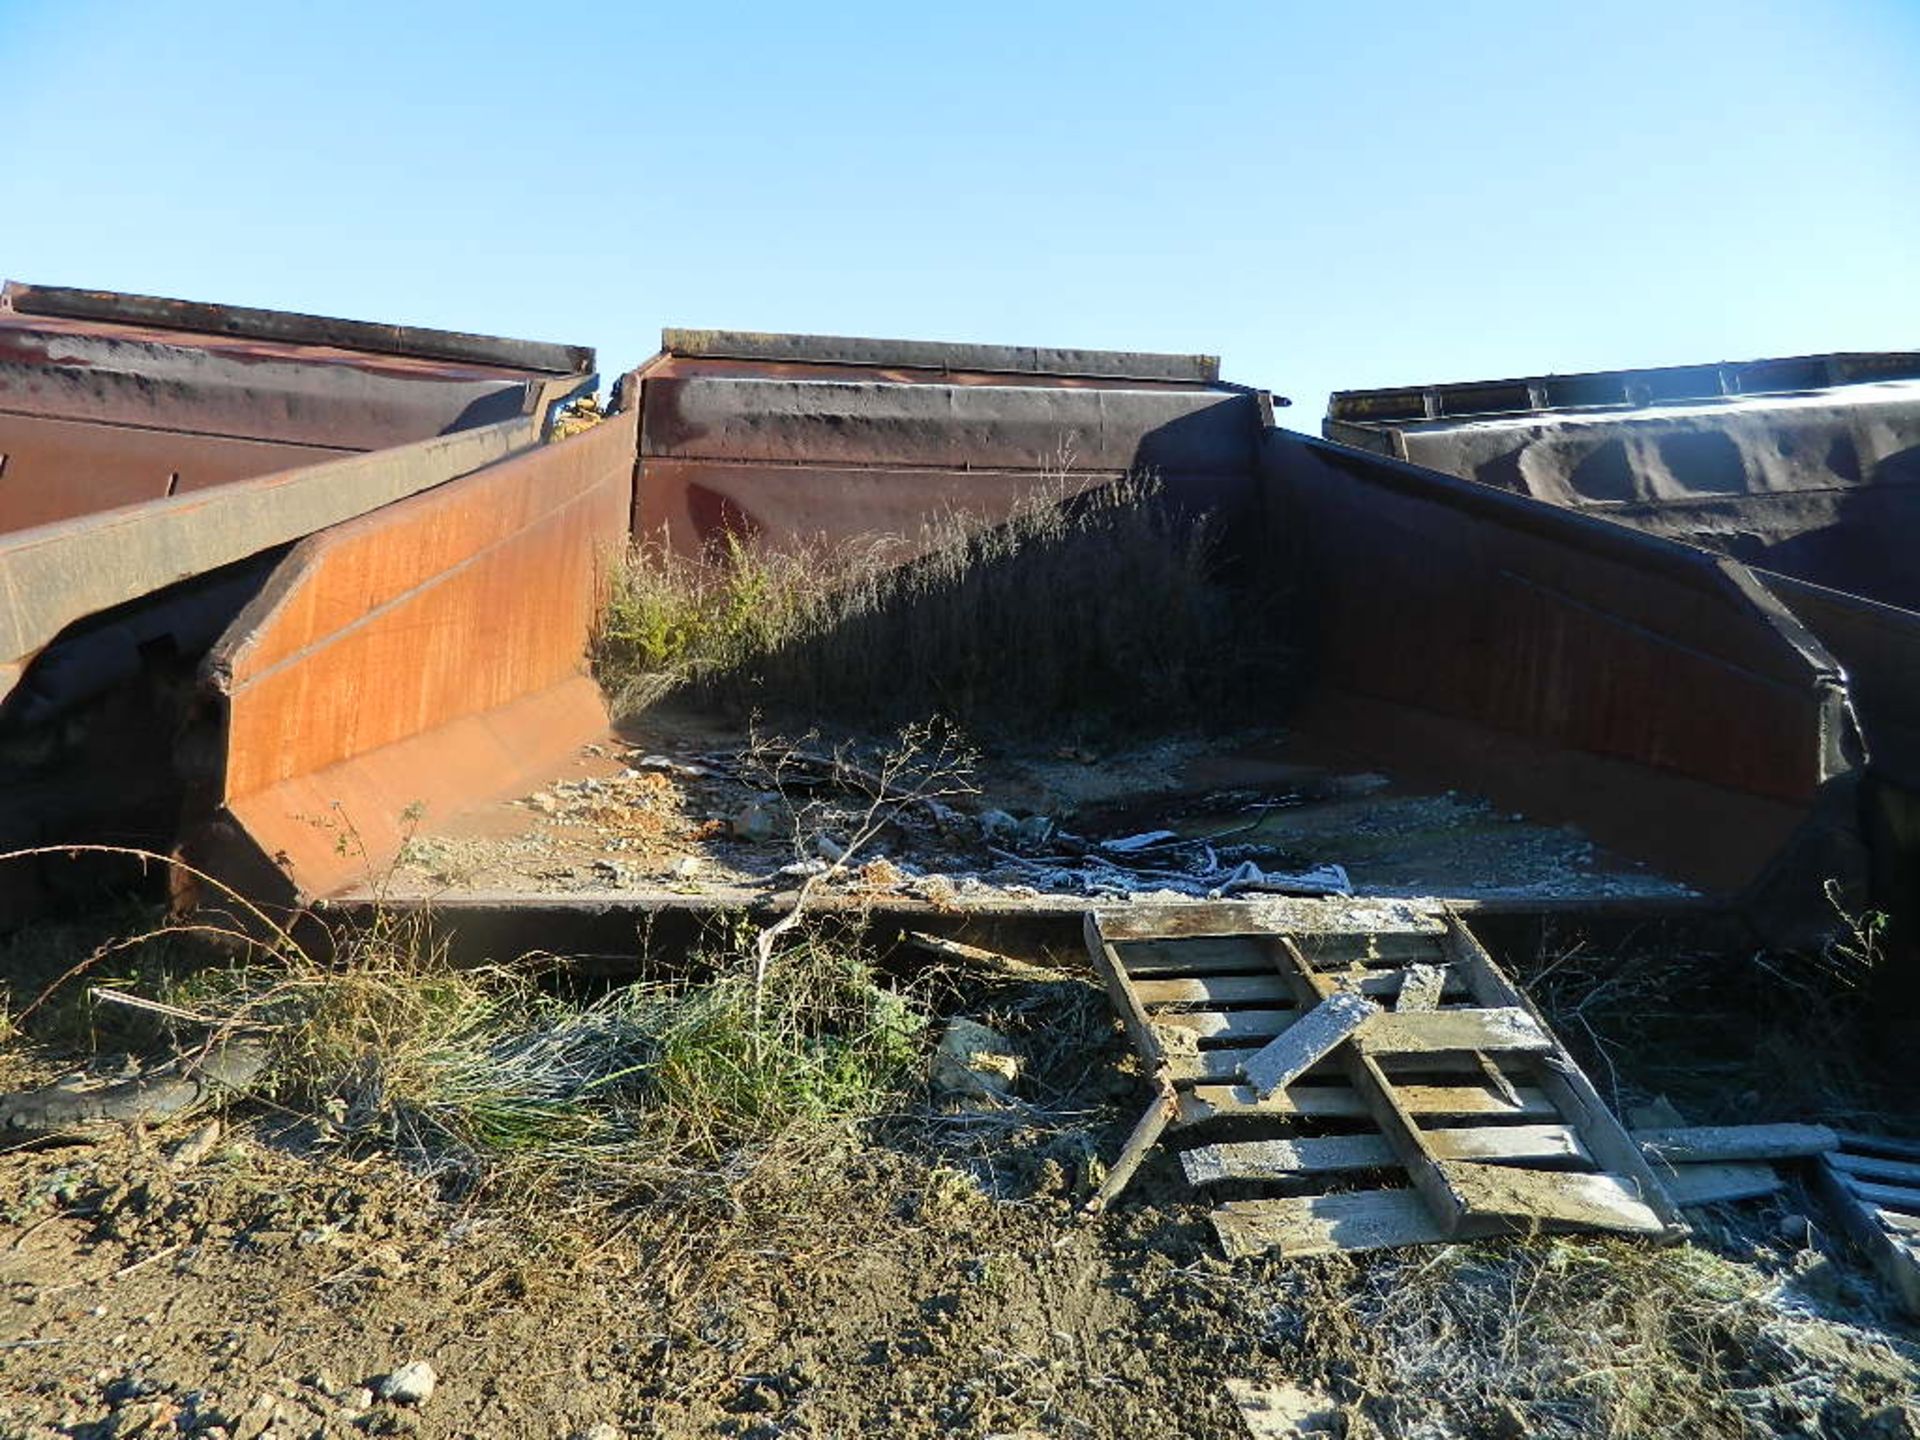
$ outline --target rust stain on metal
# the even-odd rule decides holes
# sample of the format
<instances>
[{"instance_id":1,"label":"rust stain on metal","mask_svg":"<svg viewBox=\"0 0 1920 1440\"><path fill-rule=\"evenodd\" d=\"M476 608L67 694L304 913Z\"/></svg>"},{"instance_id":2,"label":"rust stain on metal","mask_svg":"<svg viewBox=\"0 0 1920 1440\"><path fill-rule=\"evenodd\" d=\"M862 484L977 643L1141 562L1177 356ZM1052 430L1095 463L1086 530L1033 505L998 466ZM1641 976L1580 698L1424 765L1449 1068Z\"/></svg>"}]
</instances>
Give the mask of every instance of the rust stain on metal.
<instances>
[{"instance_id":1,"label":"rust stain on metal","mask_svg":"<svg viewBox=\"0 0 1920 1440\"><path fill-rule=\"evenodd\" d=\"M360 833L384 836L414 801L480 800L513 787L528 771L606 723L604 707L580 700L585 654L606 562L625 542L637 416L628 414L317 535L298 546L209 656L206 673L226 706L223 802L244 820L262 852L308 856L295 878L305 894L351 878L319 864L300 808L325 789ZM488 723L457 725L550 692L563 719L511 762ZM406 763L378 756L405 743Z\"/></svg>"}]
</instances>

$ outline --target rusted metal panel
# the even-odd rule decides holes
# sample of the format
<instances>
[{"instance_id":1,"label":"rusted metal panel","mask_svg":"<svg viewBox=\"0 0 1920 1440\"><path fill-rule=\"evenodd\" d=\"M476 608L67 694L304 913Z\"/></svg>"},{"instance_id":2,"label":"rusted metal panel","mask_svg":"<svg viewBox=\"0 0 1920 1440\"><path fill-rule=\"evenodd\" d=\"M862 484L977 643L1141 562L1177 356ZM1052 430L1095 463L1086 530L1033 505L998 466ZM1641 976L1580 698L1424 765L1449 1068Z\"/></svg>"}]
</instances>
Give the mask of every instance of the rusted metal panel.
<instances>
[{"instance_id":1,"label":"rusted metal panel","mask_svg":"<svg viewBox=\"0 0 1920 1440\"><path fill-rule=\"evenodd\" d=\"M0 413L0 535L107 509L206 489L258 475L324 462L349 452L330 447L298 445Z\"/></svg>"},{"instance_id":2,"label":"rusted metal panel","mask_svg":"<svg viewBox=\"0 0 1920 1440\"><path fill-rule=\"evenodd\" d=\"M595 358L592 348L262 309L112 292L8 282L0 292L0 306L22 313L277 342L285 344L440 360L493 369L583 375L594 370Z\"/></svg>"},{"instance_id":3,"label":"rusted metal panel","mask_svg":"<svg viewBox=\"0 0 1920 1440\"><path fill-rule=\"evenodd\" d=\"M1186 355L810 335L670 328L663 332L662 348L677 356L769 362L796 362L843 366L867 366L941 372L950 371L1124 380L1170 381L1212 383L1219 380L1218 356Z\"/></svg>"},{"instance_id":4,"label":"rusted metal panel","mask_svg":"<svg viewBox=\"0 0 1920 1440\"><path fill-rule=\"evenodd\" d=\"M0 474L0 529L124 504L134 475L168 477L218 474L228 480L285 468L326 453L383 448L525 416L542 417L559 398L593 383L591 350L98 292L65 291L12 284L0 293L0 454L39 448L47 460L24 477L16 454L12 479ZM85 454L66 455L44 435L21 439L23 427L61 424L89 427L86 446L113 451L114 464ZM58 491L51 505L28 498Z\"/></svg>"},{"instance_id":5,"label":"rusted metal panel","mask_svg":"<svg viewBox=\"0 0 1920 1440\"><path fill-rule=\"evenodd\" d=\"M1259 433L1257 403L1248 395L1157 390L1065 389L663 377L647 382L642 455L752 463L866 464L947 468L1155 468L1170 472L1245 472L1252 463Z\"/></svg>"},{"instance_id":6,"label":"rusted metal panel","mask_svg":"<svg viewBox=\"0 0 1920 1440\"><path fill-rule=\"evenodd\" d=\"M1838 663L1741 568L1698 551L1374 455L1272 431L1266 460L1293 543L1304 546L1319 630L1315 647L1323 688L1367 702L1338 711L1338 723L1405 752L1430 751L1459 769L1460 779L1549 814L1557 810L1625 853L1681 859L1680 874L1734 887L1751 881L1807 825L1830 831L1843 849L1861 751ZM1512 736L1505 751L1481 737Z\"/></svg>"},{"instance_id":7,"label":"rusted metal panel","mask_svg":"<svg viewBox=\"0 0 1920 1440\"><path fill-rule=\"evenodd\" d=\"M224 711L220 800L264 856L287 855L292 881L302 895L325 893L392 857L403 828L402 813L418 801L438 810L511 791L606 723L605 708L583 670L604 564L625 542L638 415L630 413L309 538L298 546L208 656L205 674ZM331 834L315 843L315 815L356 832L350 858L336 856Z\"/></svg>"},{"instance_id":8,"label":"rusted metal panel","mask_svg":"<svg viewBox=\"0 0 1920 1440\"><path fill-rule=\"evenodd\" d=\"M504 458L531 443L537 432L533 420L519 419L368 455L359 455L0 536L0 698L12 689L25 665L65 627L86 616L301 537Z\"/></svg>"}]
</instances>

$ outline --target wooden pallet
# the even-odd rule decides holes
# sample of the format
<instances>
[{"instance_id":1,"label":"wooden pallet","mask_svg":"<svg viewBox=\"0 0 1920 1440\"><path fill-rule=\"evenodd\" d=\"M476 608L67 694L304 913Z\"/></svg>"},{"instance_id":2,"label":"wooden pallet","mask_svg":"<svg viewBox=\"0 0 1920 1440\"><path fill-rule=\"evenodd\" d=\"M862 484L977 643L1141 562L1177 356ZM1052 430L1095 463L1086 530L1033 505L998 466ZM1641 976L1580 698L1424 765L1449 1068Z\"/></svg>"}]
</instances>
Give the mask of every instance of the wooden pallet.
<instances>
[{"instance_id":1,"label":"wooden pallet","mask_svg":"<svg viewBox=\"0 0 1920 1440\"><path fill-rule=\"evenodd\" d=\"M1216 1195L1215 1227L1229 1256L1277 1248L1290 1256L1540 1230L1603 1230L1673 1239L1687 1234L1686 1224L1643 1157L1525 998L1457 919L1413 920L1400 929L1275 932L1261 927L1253 907L1230 903L1090 914L1086 934L1093 961L1164 1099L1136 1130L1136 1143L1165 1129L1190 1183ZM1262 1076L1262 1049L1300 1024L1331 996L1365 996L1379 1008L1328 1053L1269 1094L1248 1083L1245 1066Z\"/></svg>"},{"instance_id":2,"label":"wooden pallet","mask_svg":"<svg viewBox=\"0 0 1920 1440\"><path fill-rule=\"evenodd\" d=\"M1840 1148L1822 1155L1816 1163L1816 1176L1823 1196L1855 1243L1866 1253L1908 1313L1920 1317L1920 1143L1842 1132Z\"/></svg>"}]
</instances>

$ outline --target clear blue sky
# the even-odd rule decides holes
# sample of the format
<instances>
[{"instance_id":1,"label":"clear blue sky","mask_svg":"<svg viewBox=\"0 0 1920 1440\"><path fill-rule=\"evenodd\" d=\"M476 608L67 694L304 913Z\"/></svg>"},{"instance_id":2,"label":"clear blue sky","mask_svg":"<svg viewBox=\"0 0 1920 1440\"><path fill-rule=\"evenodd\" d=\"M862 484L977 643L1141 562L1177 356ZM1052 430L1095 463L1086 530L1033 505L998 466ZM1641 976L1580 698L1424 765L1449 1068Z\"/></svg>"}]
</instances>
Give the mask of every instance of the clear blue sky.
<instances>
[{"instance_id":1,"label":"clear blue sky","mask_svg":"<svg viewBox=\"0 0 1920 1440\"><path fill-rule=\"evenodd\" d=\"M1920 348L1920 0L1712 3L1089 3L615 4L203 3L0 0L0 272L18 278L592 343L607 374L645 358L665 324L1219 352L1229 376L1294 395L1293 424L1313 429L1329 388L1868 347Z\"/></svg>"}]
</instances>

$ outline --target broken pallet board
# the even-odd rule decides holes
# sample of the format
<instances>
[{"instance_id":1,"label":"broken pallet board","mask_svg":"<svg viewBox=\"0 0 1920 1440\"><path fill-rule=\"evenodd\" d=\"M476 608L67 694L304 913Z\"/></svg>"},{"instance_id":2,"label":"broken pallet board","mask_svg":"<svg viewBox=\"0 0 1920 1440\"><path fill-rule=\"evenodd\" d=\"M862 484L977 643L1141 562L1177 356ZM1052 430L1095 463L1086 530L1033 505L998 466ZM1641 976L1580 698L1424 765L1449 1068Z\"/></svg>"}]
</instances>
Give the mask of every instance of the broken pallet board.
<instances>
[{"instance_id":1,"label":"broken pallet board","mask_svg":"<svg viewBox=\"0 0 1920 1440\"><path fill-rule=\"evenodd\" d=\"M1920 1318L1920 1145L1847 1132L1841 1136L1841 1148L1818 1158L1815 1170L1817 1187L1853 1242L1868 1256L1907 1313Z\"/></svg>"},{"instance_id":2,"label":"broken pallet board","mask_svg":"<svg viewBox=\"0 0 1920 1440\"><path fill-rule=\"evenodd\" d=\"M1191 1182L1232 1196L1215 1209L1216 1226L1230 1254L1276 1242L1289 1254L1309 1247L1349 1249L1534 1230L1594 1228L1674 1239L1686 1225L1652 1168L1527 1002L1456 918L1343 931L1331 905L1329 929L1281 933L1263 926L1257 907L1229 904L1179 907L1171 916L1133 909L1089 917L1089 953L1150 1070L1175 1088L1169 1137ZM1336 997L1334 1042L1302 1027Z\"/></svg>"}]
</instances>

